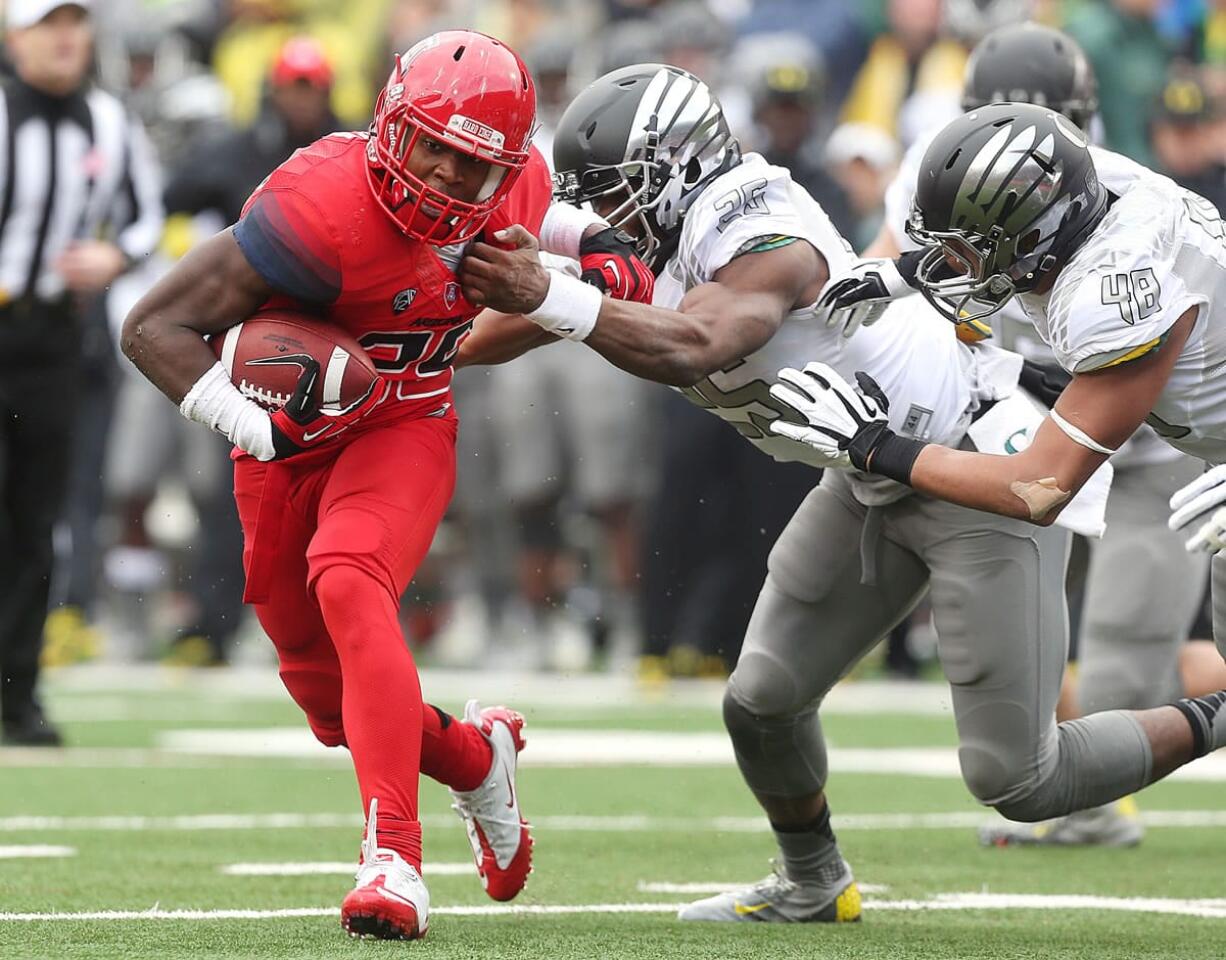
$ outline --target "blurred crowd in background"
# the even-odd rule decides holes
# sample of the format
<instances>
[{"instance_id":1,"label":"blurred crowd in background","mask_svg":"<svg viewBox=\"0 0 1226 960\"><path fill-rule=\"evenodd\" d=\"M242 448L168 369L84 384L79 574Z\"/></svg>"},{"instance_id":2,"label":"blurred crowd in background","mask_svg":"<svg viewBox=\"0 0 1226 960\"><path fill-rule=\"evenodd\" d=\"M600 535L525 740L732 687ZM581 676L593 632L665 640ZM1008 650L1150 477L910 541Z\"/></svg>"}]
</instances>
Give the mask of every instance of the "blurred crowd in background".
<instances>
[{"instance_id":1,"label":"blurred crowd in background","mask_svg":"<svg viewBox=\"0 0 1226 960\"><path fill-rule=\"evenodd\" d=\"M992 28L1030 18L1064 28L1082 44L1098 75L1102 143L1172 176L1223 208L1226 185L1226 2L1218 0L368 0L95 0L96 80L141 118L157 148L164 175L165 226L160 255L122 278L90 309L74 479L57 540L58 565L43 657L48 666L96 657L206 664L273 658L242 606L241 538L231 496L227 444L189 422L117 353L116 330L130 306L191 245L236 220L249 191L294 150L333 130L363 129L395 54L435 30L464 25L502 38L523 56L538 80L540 147L548 158L551 130L572 95L606 70L638 61L667 61L692 71L716 89L744 146L790 168L858 250L878 232L886 184L915 136L956 116L968 50ZM568 670L635 667L645 679L722 674L735 660L772 542L818 475L804 466L776 464L677 394L623 375L582 345L564 342L499 368L463 370L455 384L460 415L459 484L449 517L401 608L406 637L426 663ZM923 615L889 644L888 669L914 675L926 645Z\"/></svg>"}]
</instances>

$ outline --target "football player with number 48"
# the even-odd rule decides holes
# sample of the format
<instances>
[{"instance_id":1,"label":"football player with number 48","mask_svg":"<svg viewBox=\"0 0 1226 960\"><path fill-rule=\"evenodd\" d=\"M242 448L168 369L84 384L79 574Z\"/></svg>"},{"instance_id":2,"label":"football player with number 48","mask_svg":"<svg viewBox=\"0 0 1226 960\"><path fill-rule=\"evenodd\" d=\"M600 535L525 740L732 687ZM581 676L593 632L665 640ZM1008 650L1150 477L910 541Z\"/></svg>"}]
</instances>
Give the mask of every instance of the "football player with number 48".
<instances>
[{"instance_id":1,"label":"football player with number 48","mask_svg":"<svg viewBox=\"0 0 1226 960\"><path fill-rule=\"evenodd\" d=\"M1064 117L1041 106L998 102L972 111L949 124L932 142L922 162L907 232L922 248L872 267L880 276L852 285L831 283L823 305L836 322L858 316L871 322L884 301L915 288L954 324L986 319L1016 296L1071 380L1026 450L1009 457L951 449L896 435L887 424L888 399L868 379L857 390L823 363L785 372L771 394L805 420L803 425L776 420L771 429L828 458L832 466L851 467L894 479L934 498L1049 526L1097 468L1145 421L1173 447L1217 466L1172 496L1172 528L1187 527L1211 512L1187 540L1188 549L1217 553L1212 562L1215 640L1226 655L1226 554L1226 459L1226 226L1210 203L1149 170L1115 194L1100 181L1085 135ZM1153 775L1226 745L1226 690L1148 712Z\"/></svg>"},{"instance_id":2,"label":"football player with number 48","mask_svg":"<svg viewBox=\"0 0 1226 960\"><path fill-rule=\"evenodd\" d=\"M848 922L861 918L860 893L837 842L825 790L829 764L818 711L825 694L929 591L959 737L959 758L965 783L979 800L1016 819L1034 821L1111 801L1172 770L1171 739L1166 711L1109 711L1057 726L1054 712L1068 639L1063 590L1069 533L934 501L879 477L828 471L799 507L772 549L764 583L723 702L724 719L743 776L768 817L780 859L761 882L683 906L680 920L747 923ZM671 65L631 65L599 78L577 96L560 119L554 146L556 196L592 206L633 236L658 277L651 305L596 298L563 273L544 268L527 233L516 231L516 249L474 248L460 268L466 296L507 313L527 312L466 341L458 362L504 357L512 339L523 349L567 335L632 374L678 387L690 401L732 424L745 439L772 457L825 465L839 457L785 440L780 425L801 429L804 421L769 393L779 369L819 355L849 376L866 369L899 399L888 422L903 435L1004 450L1043 418L1019 392L1022 359L993 347L959 344L952 327L919 298L892 306L881 322L849 339L824 324L813 310L830 275L846 270L853 256L818 204L782 169L739 149L717 100L701 80ZM1098 531L1091 496L1060 519Z\"/></svg>"}]
</instances>

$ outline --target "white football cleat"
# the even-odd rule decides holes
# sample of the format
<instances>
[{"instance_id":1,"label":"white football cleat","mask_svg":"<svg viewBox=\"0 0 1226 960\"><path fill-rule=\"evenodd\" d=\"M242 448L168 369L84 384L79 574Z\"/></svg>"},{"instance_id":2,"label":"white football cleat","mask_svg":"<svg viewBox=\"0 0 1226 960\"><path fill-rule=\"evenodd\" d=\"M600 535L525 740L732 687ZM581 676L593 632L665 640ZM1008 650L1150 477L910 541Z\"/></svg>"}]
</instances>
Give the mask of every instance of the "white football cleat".
<instances>
[{"instance_id":1,"label":"white football cleat","mask_svg":"<svg viewBox=\"0 0 1226 960\"><path fill-rule=\"evenodd\" d=\"M424 938L428 927L429 893L420 874L395 851L377 846L376 831L377 798L372 798L366 832L361 851L362 859L355 877L355 888L344 898L341 908L341 924L351 936L390 940L414 940Z\"/></svg>"},{"instance_id":2,"label":"white football cleat","mask_svg":"<svg viewBox=\"0 0 1226 960\"><path fill-rule=\"evenodd\" d=\"M479 875L488 896L497 901L510 901L522 890L531 871L532 841L529 825L521 816L515 785L518 752L524 748L524 718L518 713L503 706L481 709L476 699L466 703L463 721L477 728L489 743L493 757L490 770L482 784L472 791L450 791L454 801L453 807L464 821Z\"/></svg>"}]
</instances>

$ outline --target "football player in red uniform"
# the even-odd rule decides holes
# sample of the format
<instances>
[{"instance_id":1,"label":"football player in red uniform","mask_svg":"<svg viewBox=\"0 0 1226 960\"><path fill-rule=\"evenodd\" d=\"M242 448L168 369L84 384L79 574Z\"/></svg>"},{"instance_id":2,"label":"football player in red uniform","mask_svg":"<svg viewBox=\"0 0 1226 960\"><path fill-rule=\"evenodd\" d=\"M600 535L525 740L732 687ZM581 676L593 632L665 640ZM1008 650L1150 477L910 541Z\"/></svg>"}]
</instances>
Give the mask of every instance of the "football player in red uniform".
<instances>
[{"instance_id":1,"label":"football player in red uniform","mask_svg":"<svg viewBox=\"0 0 1226 960\"><path fill-rule=\"evenodd\" d=\"M568 207L551 207L551 182L544 159L530 146L535 110L534 86L520 58L497 40L465 30L430 36L398 59L367 134L334 134L295 154L257 188L238 223L193 250L133 309L124 326L123 351L188 417L222 432L235 443L235 494L245 534L246 596L278 651L281 677L320 742L350 749L368 822L355 888L342 903L342 924L352 934L411 940L426 934L429 896L420 876L419 770L450 787L467 829L483 884L494 899L510 899L522 888L530 868L531 841L513 784L523 719L505 707L481 710L471 701L461 722L422 701L418 675L397 623L398 600L426 552L454 488L457 420L450 400L451 360L475 323L499 322L465 299L454 272L469 242L480 236L497 242L499 228L522 223L541 238L542 247L580 261L586 279L614 295L650 298L650 276L608 225ZM325 410L310 400L315 370L305 370L291 402L271 415L238 391L204 339L247 318L263 306L312 311L358 338L382 376L370 394L345 411Z\"/></svg>"}]
</instances>

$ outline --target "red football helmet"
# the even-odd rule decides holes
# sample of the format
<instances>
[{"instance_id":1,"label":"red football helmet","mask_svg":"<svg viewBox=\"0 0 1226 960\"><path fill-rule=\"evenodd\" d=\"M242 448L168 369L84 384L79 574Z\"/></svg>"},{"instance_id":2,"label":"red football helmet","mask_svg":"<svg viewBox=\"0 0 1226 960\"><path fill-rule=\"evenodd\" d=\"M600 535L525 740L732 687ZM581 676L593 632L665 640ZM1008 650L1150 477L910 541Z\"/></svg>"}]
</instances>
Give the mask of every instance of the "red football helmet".
<instances>
[{"instance_id":1,"label":"red football helmet","mask_svg":"<svg viewBox=\"0 0 1226 960\"><path fill-rule=\"evenodd\" d=\"M531 137L535 128L535 91L529 72L519 57L501 42L477 32L458 30L437 33L419 42L397 60L391 75L376 104L367 153L368 180L377 202L404 234L435 245L451 244L474 237L508 194L528 161ZM474 202L458 200L429 185L409 171L408 160L418 139L424 136L490 164L490 176Z\"/></svg>"}]
</instances>

